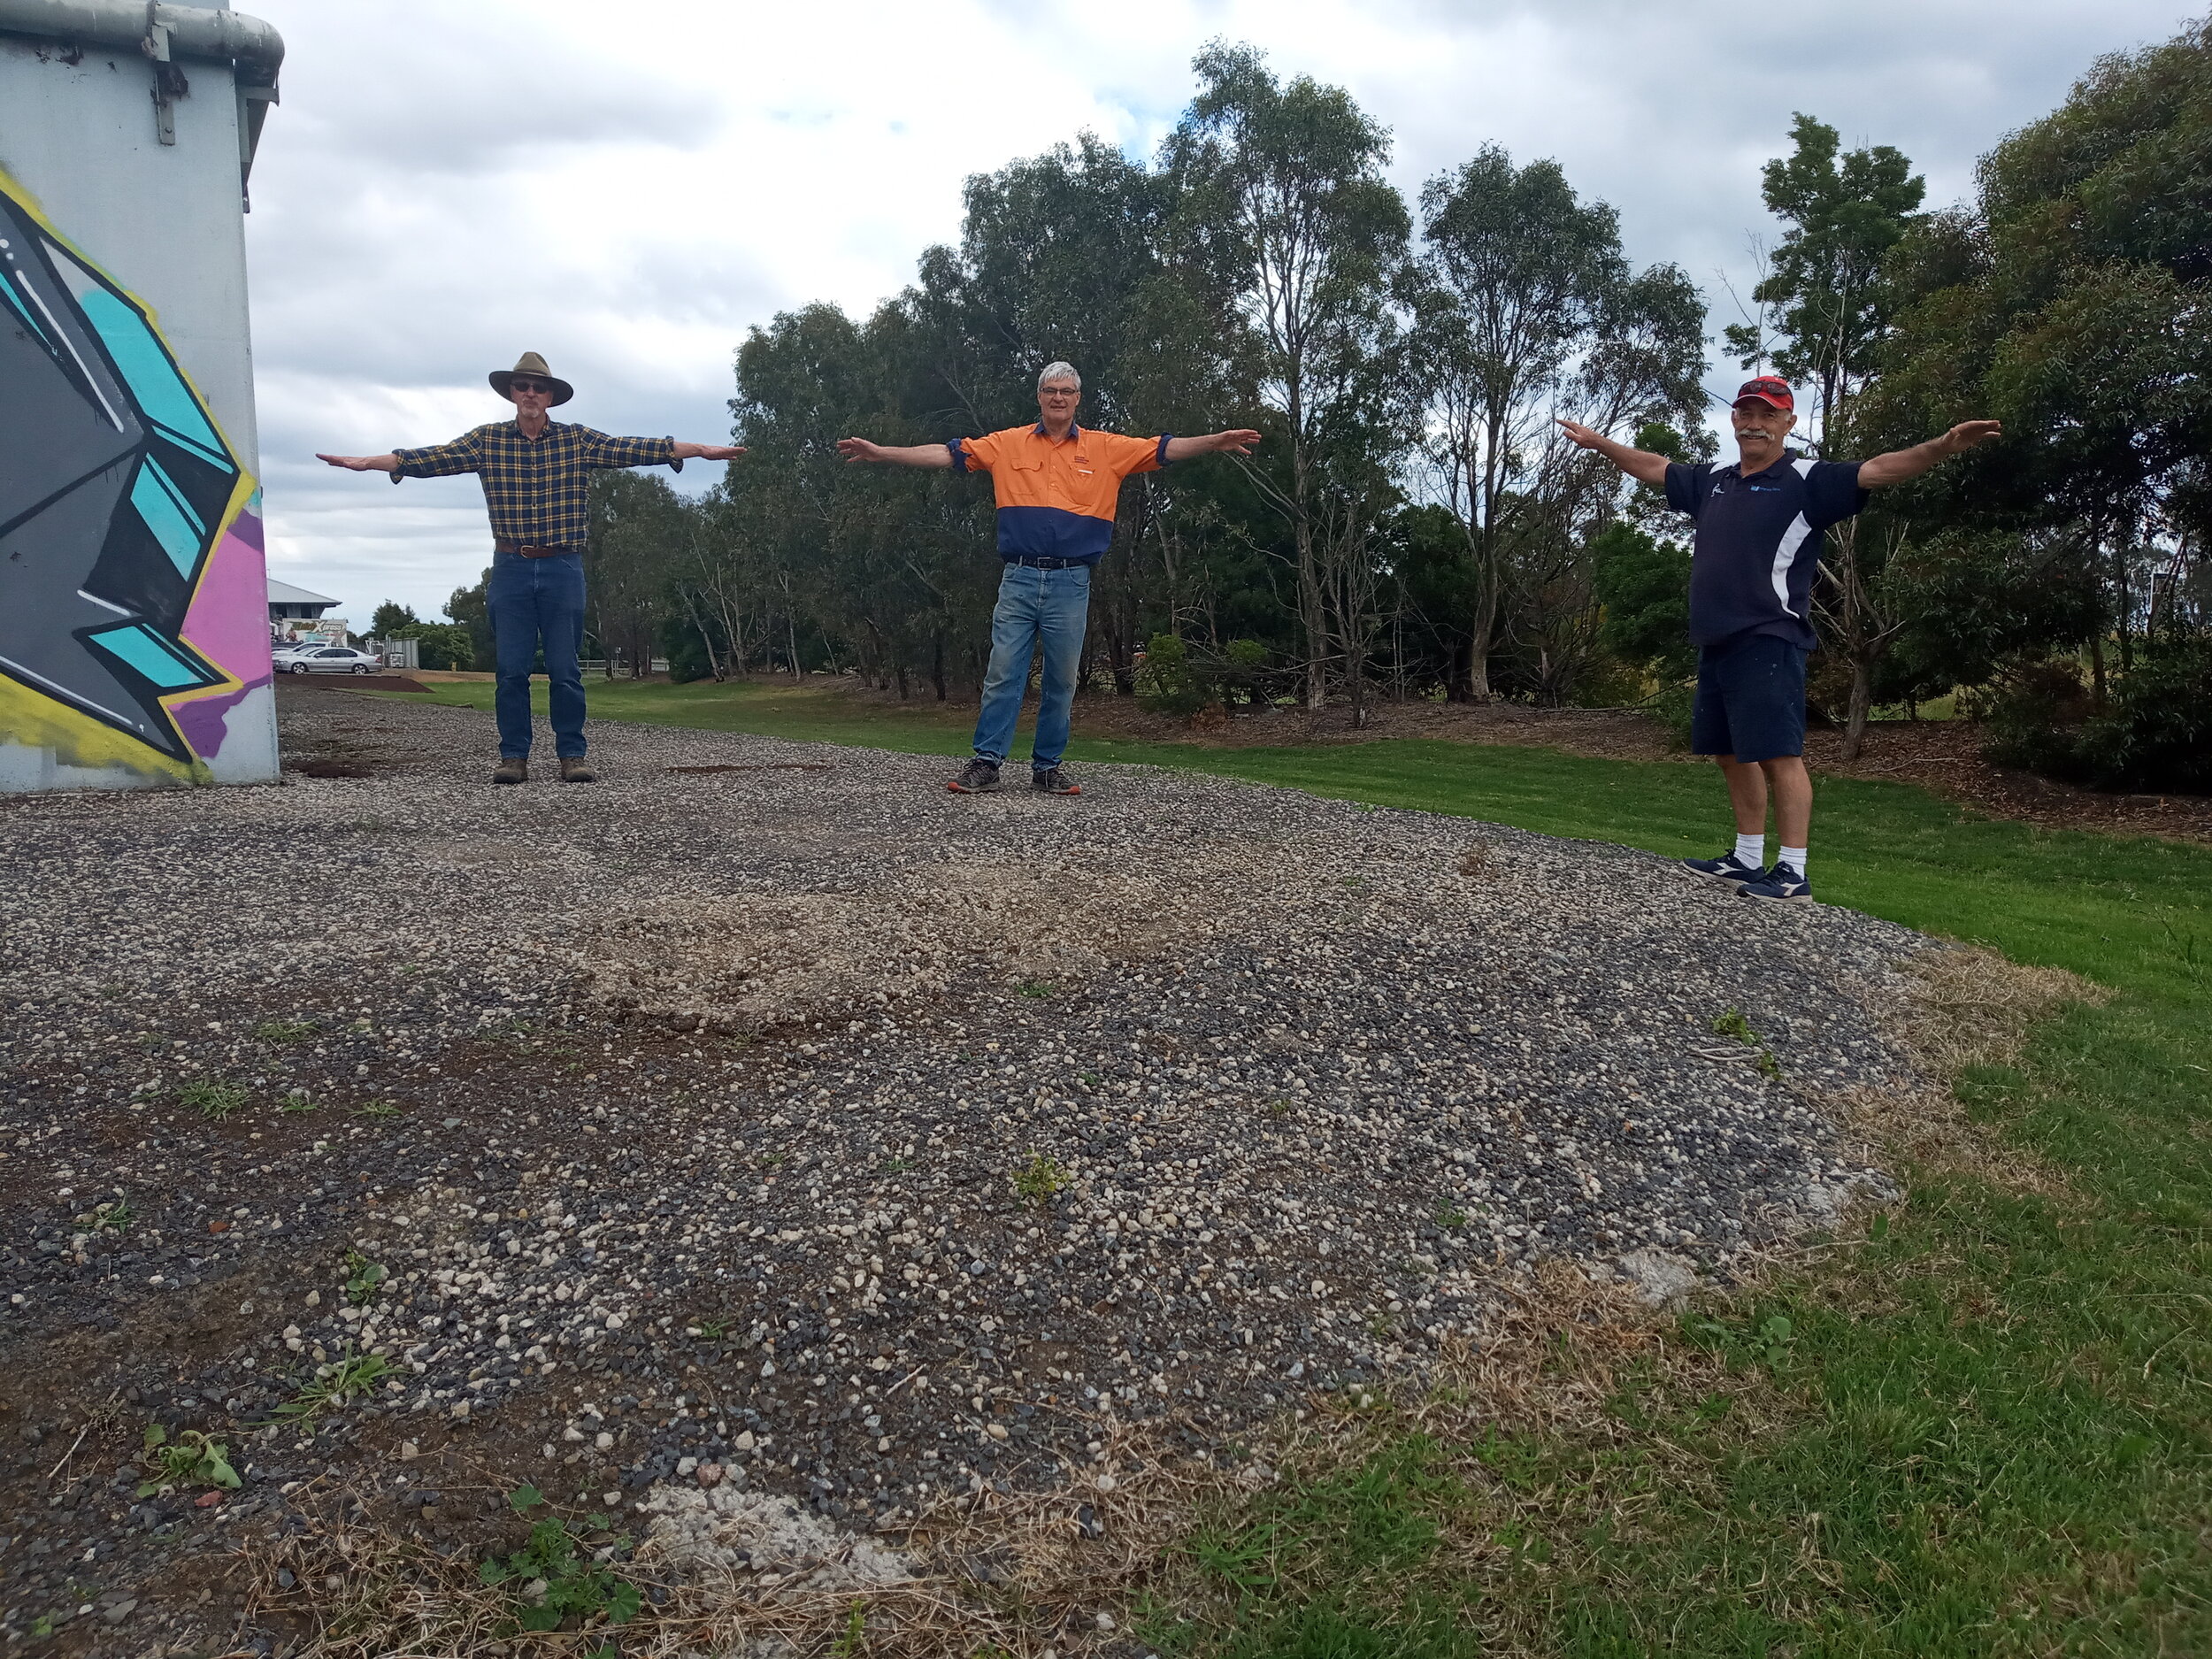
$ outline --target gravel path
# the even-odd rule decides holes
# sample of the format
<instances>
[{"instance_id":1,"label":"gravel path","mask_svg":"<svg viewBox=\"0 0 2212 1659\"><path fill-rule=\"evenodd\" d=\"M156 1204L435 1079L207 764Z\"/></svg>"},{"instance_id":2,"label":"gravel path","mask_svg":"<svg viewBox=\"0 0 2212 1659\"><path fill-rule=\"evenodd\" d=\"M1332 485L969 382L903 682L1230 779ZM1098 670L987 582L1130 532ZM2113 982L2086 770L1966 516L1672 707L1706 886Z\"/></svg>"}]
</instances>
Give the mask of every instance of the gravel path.
<instances>
[{"instance_id":1,"label":"gravel path","mask_svg":"<svg viewBox=\"0 0 2212 1659\"><path fill-rule=\"evenodd\" d=\"M0 1417L0 1632L58 1611L83 1650L142 1653L191 1623L180 1564L244 1531L292 1525L308 1491L344 1482L446 1548L474 1548L488 1502L442 1494L465 1465L595 1502L635 1503L668 1480L791 1496L842 1528L889 1527L949 1488L1051 1481L1113 1422L1156 1419L1200 1449L1305 1395L1402 1371L1451 1331L1479 1334L1501 1275L1557 1254L1665 1283L1799 1229L1879 1176L1842 1162L1817 1094L1903 1073L1869 1005L1916 936L1843 910L1755 908L1646 854L1145 768L1088 768L1081 799L950 796L938 760L632 726L595 728L601 785L492 789L487 716L288 686L286 752L314 772L281 787L0 801L8 888L0 1063L0 1362L27 1386ZM211 1513L176 1494L136 1502L129 1455L148 1420L227 1436L249 1477ZM361 1355L389 1366L365 1396L281 1426L249 1427ZM1713 1030L1734 1009L1769 1051Z\"/></svg>"}]
</instances>

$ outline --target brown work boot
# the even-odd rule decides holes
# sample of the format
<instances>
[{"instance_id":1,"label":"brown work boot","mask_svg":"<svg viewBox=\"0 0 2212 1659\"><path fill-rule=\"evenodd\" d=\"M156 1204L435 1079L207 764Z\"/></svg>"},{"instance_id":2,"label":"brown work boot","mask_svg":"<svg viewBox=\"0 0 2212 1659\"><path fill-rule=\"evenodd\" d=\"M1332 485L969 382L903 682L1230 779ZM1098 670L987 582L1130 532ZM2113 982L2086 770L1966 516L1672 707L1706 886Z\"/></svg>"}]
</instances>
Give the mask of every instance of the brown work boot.
<instances>
[{"instance_id":1,"label":"brown work boot","mask_svg":"<svg viewBox=\"0 0 2212 1659\"><path fill-rule=\"evenodd\" d=\"M526 782L528 774L526 757L503 756L498 765L492 775L492 782L500 785L518 785Z\"/></svg>"},{"instance_id":2,"label":"brown work boot","mask_svg":"<svg viewBox=\"0 0 2212 1659\"><path fill-rule=\"evenodd\" d=\"M565 757L560 759L560 780L567 783L589 783L596 781L597 773L582 757Z\"/></svg>"}]
</instances>

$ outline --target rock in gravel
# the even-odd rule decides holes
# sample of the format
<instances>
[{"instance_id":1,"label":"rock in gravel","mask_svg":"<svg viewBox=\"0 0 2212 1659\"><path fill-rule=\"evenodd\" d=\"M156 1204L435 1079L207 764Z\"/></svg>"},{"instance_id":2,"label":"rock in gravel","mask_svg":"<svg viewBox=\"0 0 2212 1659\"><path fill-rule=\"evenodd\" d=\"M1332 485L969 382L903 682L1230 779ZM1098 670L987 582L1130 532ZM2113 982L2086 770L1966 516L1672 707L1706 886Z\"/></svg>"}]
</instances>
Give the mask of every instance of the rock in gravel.
<instances>
[{"instance_id":1,"label":"rock in gravel","mask_svg":"<svg viewBox=\"0 0 2212 1659\"><path fill-rule=\"evenodd\" d=\"M1621 1275L1632 1286L1640 1300L1654 1308L1678 1306L1701 1283L1695 1262L1661 1249L1645 1248L1622 1255L1617 1263Z\"/></svg>"}]
</instances>

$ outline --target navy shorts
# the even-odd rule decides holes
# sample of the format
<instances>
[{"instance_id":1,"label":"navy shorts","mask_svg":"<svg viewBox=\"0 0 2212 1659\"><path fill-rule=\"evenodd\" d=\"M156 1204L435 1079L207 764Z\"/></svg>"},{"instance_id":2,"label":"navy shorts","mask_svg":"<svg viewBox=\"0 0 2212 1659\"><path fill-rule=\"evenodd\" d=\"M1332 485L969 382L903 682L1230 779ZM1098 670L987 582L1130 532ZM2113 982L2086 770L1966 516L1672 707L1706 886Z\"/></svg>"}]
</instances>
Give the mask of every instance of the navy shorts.
<instances>
[{"instance_id":1,"label":"navy shorts","mask_svg":"<svg viewBox=\"0 0 2212 1659\"><path fill-rule=\"evenodd\" d=\"M1771 635L1752 634L1701 649L1691 731L1691 749L1698 755L1731 756L1740 762L1755 762L1802 755L1804 746L1807 649Z\"/></svg>"}]
</instances>

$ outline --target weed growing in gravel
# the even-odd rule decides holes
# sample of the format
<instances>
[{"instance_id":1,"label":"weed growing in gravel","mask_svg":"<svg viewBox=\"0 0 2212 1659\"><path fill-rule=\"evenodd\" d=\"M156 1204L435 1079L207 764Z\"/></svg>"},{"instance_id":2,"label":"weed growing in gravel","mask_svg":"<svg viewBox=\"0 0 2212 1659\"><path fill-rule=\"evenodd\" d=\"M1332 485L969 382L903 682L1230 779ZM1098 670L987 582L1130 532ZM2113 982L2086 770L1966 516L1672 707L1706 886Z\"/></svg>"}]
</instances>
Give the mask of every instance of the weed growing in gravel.
<instances>
[{"instance_id":1,"label":"weed growing in gravel","mask_svg":"<svg viewBox=\"0 0 2212 1659\"><path fill-rule=\"evenodd\" d=\"M349 1248L343 1263L348 1275L344 1294L348 1302L356 1306L366 1306L374 1297L378 1289L388 1277L388 1268L368 1258L357 1249Z\"/></svg>"},{"instance_id":2,"label":"weed growing in gravel","mask_svg":"<svg viewBox=\"0 0 2212 1659\"><path fill-rule=\"evenodd\" d=\"M1487 844L1479 843L1463 851L1457 861L1456 868L1461 874L1477 879L1486 879L1494 873L1491 849Z\"/></svg>"},{"instance_id":3,"label":"weed growing in gravel","mask_svg":"<svg viewBox=\"0 0 2212 1659\"><path fill-rule=\"evenodd\" d=\"M1064 1188L1071 1178L1068 1171L1056 1161L1033 1150L1028 1164L1011 1177L1011 1185L1016 1194L1024 1200L1041 1207L1047 1204Z\"/></svg>"},{"instance_id":4,"label":"weed growing in gravel","mask_svg":"<svg viewBox=\"0 0 2212 1659\"><path fill-rule=\"evenodd\" d=\"M355 1109L355 1116L363 1118L384 1119L397 1118L403 1115L403 1110L396 1102L388 1101L373 1101Z\"/></svg>"},{"instance_id":5,"label":"weed growing in gravel","mask_svg":"<svg viewBox=\"0 0 2212 1659\"><path fill-rule=\"evenodd\" d=\"M1448 1198L1438 1198L1433 1215L1434 1224L1440 1228L1449 1229L1462 1226L1467 1219L1467 1213Z\"/></svg>"},{"instance_id":6,"label":"weed growing in gravel","mask_svg":"<svg viewBox=\"0 0 2212 1659\"><path fill-rule=\"evenodd\" d=\"M277 1019L260 1022L254 1029L252 1034L257 1041L274 1045L287 1045L303 1041L318 1030L314 1021L294 1019Z\"/></svg>"},{"instance_id":7,"label":"weed growing in gravel","mask_svg":"<svg viewBox=\"0 0 2212 1659\"><path fill-rule=\"evenodd\" d=\"M271 1414L271 1420L305 1425L325 1409L370 1392L393 1371L389 1361L379 1354L350 1356L336 1363L318 1368L316 1378L303 1387L294 1398L277 1406Z\"/></svg>"},{"instance_id":8,"label":"weed growing in gravel","mask_svg":"<svg viewBox=\"0 0 2212 1659\"><path fill-rule=\"evenodd\" d=\"M1087 1070L1079 1073L1079 1079L1086 1086L1094 1088L1100 1086L1103 1080L1101 1074Z\"/></svg>"},{"instance_id":9,"label":"weed growing in gravel","mask_svg":"<svg viewBox=\"0 0 2212 1659\"><path fill-rule=\"evenodd\" d=\"M1017 987L1018 995L1025 998L1038 999L1048 998L1054 995L1056 987L1054 982L1040 980L1023 980Z\"/></svg>"},{"instance_id":10,"label":"weed growing in gravel","mask_svg":"<svg viewBox=\"0 0 2212 1659\"><path fill-rule=\"evenodd\" d=\"M119 1197L96 1205L89 1211L75 1217L76 1224L94 1231L109 1231L119 1234L127 1231L134 1221L134 1211L127 1197Z\"/></svg>"},{"instance_id":11,"label":"weed growing in gravel","mask_svg":"<svg viewBox=\"0 0 2212 1659\"><path fill-rule=\"evenodd\" d=\"M279 1112L286 1114L303 1114L313 1111L318 1104L304 1087L295 1087L288 1090L278 1104Z\"/></svg>"},{"instance_id":12,"label":"weed growing in gravel","mask_svg":"<svg viewBox=\"0 0 2212 1659\"><path fill-rule=\"evenodd\" d=\"M479 1570L479 1581L488 1586L512 1586L514 1621L521 1632L547 1632L558 1629L572 1615L586 1624L603 1616L610 1625L625 1625L637 1615L641 1599L639 1589L610 1571L598 1557L627 1548L628 1536L618 1535L588 1558L579 1554L583 1532L606 1531L607 1517L592 1514L577 1526L549 1516L534 1523L523 1548L503 1557L487 1558ZM534 1486L524 1486L510 1494L510 1505L521 1514L545 1502ZM605 1642L587 1657L616 1655L614 1645Z\"/></svg>"},{"instance_id":13,"label":"weed growing in gravel","mask_svg":"<svg viewBox=\"0 0 2212 1659\"><path fill-rule=\"evenodd\" d=\"M1266 1109L1271 1118L1279 1121L1287 1117L1291 1109L1291 1103L1287 1097L1273 1097L1266 1102Z\"/></svg>"},{"instance_id":14,"label":"weed growing in gravel","mask_svg":"<svg viewBox=\"0 0 2212 1659\"><path fill-rule=\"evenodd\" d=\"M861 1659L866 1651L866 1621L864 1602L856 1600L849 1607L844 1630L828 1650L828 1659Z\"/></svg>"},{"instance_id":15,"label":"weed growing in gravel","mask_svg":"<svg viewBox=\"0 0 2212 1659\"><path fill-rule=\"evenodd\" d=\"M234 1114L245 1105L249 1092L242 1087L207 1079L196 1079L181 1086L176 1094L180 1104L213 1121L220 1121Z\"/></svg>"},{"instance_id":16,"label":"weed growing in gravel","mask_svg":"<svg viewBox=\"0 0 2212 1659\"><path fill-rule=\"evenodd\" d=\"M1740 1009L1732 1007L1713 1020L1711 1028L1715 1033L1738 1041L1757 1051L1756 1069L1770 1080L1778 1080L1780 1075L1779 1063L1771 1049L1751 1026Z\"/></svg>"},{"instance_id":17,"label":"weed growing in gravel","mask_svg":"<svg viewBox=\"0 0 2212 1659\"><path fill-rule=\"evenodd\" d=\"M143 1498L157 1493L164 1486L201 1486L236 1491L242 1483L228 1461L227 1444L211 1439L204 1431L184 1430L172 1442L163 1426L155 1423L144 1430L141 1465L152 1472L137 1488L137 1497Z\"/></svg>"}]
</instances>

